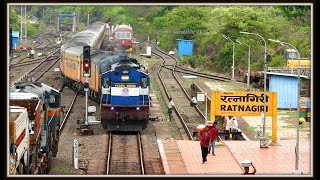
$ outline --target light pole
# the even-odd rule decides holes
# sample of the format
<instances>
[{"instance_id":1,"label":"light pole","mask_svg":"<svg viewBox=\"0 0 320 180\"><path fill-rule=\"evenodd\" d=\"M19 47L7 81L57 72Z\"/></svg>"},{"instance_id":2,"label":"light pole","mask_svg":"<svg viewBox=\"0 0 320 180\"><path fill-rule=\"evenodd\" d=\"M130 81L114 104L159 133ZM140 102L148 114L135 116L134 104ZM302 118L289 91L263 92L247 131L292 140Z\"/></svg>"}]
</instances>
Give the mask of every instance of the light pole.
<instances>
[{"instance_id":1,"label":"light pole","mask_svg":"<svg viewBox=\"0 0 320 180\"><path fill-rule=\"evenodd\" d=\"M244 34L253 35L259 36L264 42L265 49L264 50L264 105L263 112L264 110L263 117L263 137L265 137L265 128L266 112L266 87L267 77L266 73L267 69L267 48L265 39L260 35L255 33L243 32L241 31L240 33Z\"/></svg>"},{"instance_id":2,"label":"light pole","mask_svg":"<svg viewBox=\"0 0 320 180\"><path fill-rule=\"evenodd\" d=\"M87 19L87 26L89 26L89 17L90 11L88 9L87 14L88 14Z\"/></svg>"},{"instance_id":3,"label":"light pole","mask_svg":"<svg viewBox=\"0 0 320 180\"><path fill-rule=\"evenodd\" d=\"M238 44L243 44L247 46L248 46L249 50L248 55L248 67L247 74L248 72L247 79L247 91L250 91L250 57L251 59L250 46L247 44L242 42L238 39L236 39L236 42L240 43Z\"/></svg>"},{"instance_id":4,"label":"light pole","mask_svg":"<svg viewBox=\"0 0 320 180\"><path fill-rule=\"evenodd\" d=\"M232 71L232 80L234 80L234 74L235 70L234 72L234 65L235 67L234 62L235 62L234 59L235 53L234 52L235 48L235 44L233 40L229 39L231 38L223 34L223 37L228 40L230 40L233 44L233 56Z\"/></svg>"},{"instance_id":5,"label":"light pole","mask_svg":"<svg viewBox=\"0 0 320 180\"><path fill-rule=\"evenodd\" d=\"M299 115L300 100L299 102L300 96L300 54L296 47L292 45L292 44L277 40L269 39L267 40L271 41L276 42L282 45L282 46L287 45L288 45L295 49L298 54L298 69L297 67L298 74L298 85L297 102L297 113L298 117L297 124L297 129L295 153L295 173L299 173L298 168L298 162L299 156L298 158L299 150L299 119L300 113Z\"/></svg>"}]
</instances>

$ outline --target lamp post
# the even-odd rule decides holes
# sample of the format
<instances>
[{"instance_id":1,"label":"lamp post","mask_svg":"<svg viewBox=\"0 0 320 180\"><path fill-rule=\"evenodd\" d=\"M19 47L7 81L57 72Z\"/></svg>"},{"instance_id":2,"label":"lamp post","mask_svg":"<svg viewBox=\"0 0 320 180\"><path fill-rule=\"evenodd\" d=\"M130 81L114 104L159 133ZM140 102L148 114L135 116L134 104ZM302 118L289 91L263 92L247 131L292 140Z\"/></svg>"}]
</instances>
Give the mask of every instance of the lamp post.
<instances>
[{"instance_id":1,"label":"lamp post","mask_svg":"<svg viewBox=\"0 0 320 180\"><path fill-rule=\"evenodd\" d=\"M89 17L90 11L88 9L87 13L88 17L87 15L87 26L89 26Z\"/></svg>"},{"instance_id":2,"label":"lamp post","mask_svg":"<svg viewBox=\"0 0 320 180\"><path fill-rule=\"evenodd\" d=\"M234 65L235 67L234 62L235 62L234 59L235 53L234 52L235 48L235 44L233 40L229 39L231 38L223 34L223 37L228 40L230 40L233 44L233 61L232 65L233 63L232 68L232 80L234 80L234 71L235 73L234 69Z\"/></svg>"},{"instance_id":3,"label":"lamp post","mask_svg":"<svg viewBox=\"0 0 320 180\"><path fill-rule=\"evenodd\" d=\"M298 85L297 102L297 113L298 117L297 124L297 129L295 153L295 173L298 173L299 175L298 166L298 162L299 156L298 158L299 150L299 114L300 100L299 102L300 96L300 54L296 47L292 45L292 44L277 40L269 39L267 40L272 41L278 43L283 46L285 45L289 45L290 46L294 49L295 49L298 55L298 69L297 67L298 75Z\"/></svg>"},{"instance_id":4,"label":"lamp post","mask_svg":"<svg viewBox=\"0 0 320 180\"><path fill-rule=\"evenodd\" d=\"M264 105L263 112L264 110L263 117L263 137L265 137L265 128L266 112L266 84L267 78L266 74L267 68L267 48L265 39L260 35L255 33L243 32L241 31L240 33L242 34L255 35L260 37L264 42L265 49L264 50Z\"/></svg>"},{"instance_id":5,"label":"lamp post","mask_svg":"<svg viewBox=\"0 0 320 180\"><path fill-rule=\"evenodd\" d=\"M248 67L247 74L248 72L247 79L247 91L250 91L250 57L251 59L250 46L247 44L242 42L238 39L236 39L236 42L240 43L238 44L243 44L247 46L248 46L249 50L248 55Z\"/></svg>"}]
</instances>

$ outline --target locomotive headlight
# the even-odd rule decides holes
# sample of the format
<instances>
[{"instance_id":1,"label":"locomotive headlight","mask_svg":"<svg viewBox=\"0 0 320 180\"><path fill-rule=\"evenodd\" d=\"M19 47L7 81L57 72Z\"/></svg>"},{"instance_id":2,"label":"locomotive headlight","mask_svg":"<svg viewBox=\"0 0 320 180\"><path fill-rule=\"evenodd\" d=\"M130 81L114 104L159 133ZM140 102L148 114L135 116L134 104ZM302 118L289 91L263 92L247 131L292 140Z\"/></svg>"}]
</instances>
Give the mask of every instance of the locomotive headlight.
<instances>
[{"instance_id":1,"label":"locomotive headlight","mask_svg":"<svg viewBox=\"0 0 320 180\"><path fill-rule=\"evenodd\" d=\"M41 146L40 148L40 152L43 153L45 153L46 149L46 147L45 146Z\"/></svg>"},{"instance_id":2,"label":"locomotive headlight","mask_svg":"<svg viewBox=\"0 0 320 180\"><path fill-rule=\"evenodd\" d=\"M122 40L122 44L126 43L124 42L126 41Z\"/></svg>"},{"instance_id":3,"label":"locomotive headlight","mask_svg":"<svg viewBox=\"0 0 320 180\"><path fill-rule=\"evenodd\" d=\"M140 109L141 108L137 107L136 110L139 111Z\"/></svg>"},{"instance_id":4,"label":"locomotive headlight","mask_svg":"<svg viewBox=\"0 0 320 180\"><path fill-rule=\"evenodd\" d=\"M114 110L114 107L111 107L111 110Z\"/></svg>"}]
</instances>

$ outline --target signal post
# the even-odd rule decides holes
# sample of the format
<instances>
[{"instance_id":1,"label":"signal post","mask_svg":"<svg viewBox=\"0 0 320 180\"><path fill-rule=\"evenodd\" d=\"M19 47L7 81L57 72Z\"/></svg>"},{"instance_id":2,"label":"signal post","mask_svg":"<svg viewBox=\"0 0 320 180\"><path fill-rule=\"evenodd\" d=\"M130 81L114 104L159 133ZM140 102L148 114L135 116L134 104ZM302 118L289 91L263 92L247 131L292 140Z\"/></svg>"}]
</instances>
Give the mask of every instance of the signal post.
<instances>
[{"instance_id":1,"label":"signal post","mask_svg":"<svg viewBox=\"0 0 320 180\"><path fill-rule=\"evenodd\" d=\"M90 46L84 46L83 49L83 77L85 77L85 82L83 85L83 86L85 93L85 118L84 123L80 125L80 133L83 134L93 134L93 131L89 128L88 113L88 96L89 86L88 77L91 77L91 63L90 50Z\"/></svg>"}]
</instances>

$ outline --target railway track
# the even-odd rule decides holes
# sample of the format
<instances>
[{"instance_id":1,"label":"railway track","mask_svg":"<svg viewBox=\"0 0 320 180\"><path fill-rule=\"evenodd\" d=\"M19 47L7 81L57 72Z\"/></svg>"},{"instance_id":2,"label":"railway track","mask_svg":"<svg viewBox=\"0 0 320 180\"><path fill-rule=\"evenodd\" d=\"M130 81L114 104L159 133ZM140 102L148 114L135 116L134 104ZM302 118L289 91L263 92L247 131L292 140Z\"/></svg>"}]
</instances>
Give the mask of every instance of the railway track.
<instances>
[{"instance_id":1,"label":"railway track","mask_svg":"<svg viewBox=\"0 0 320 180\"><path fill-rule=\"evenodd\" d=\"M10 68L14 68L24 66L35 64L39 63L45 59L46 59L46 57L43 57L35 59L33 61L21 62L11 65L10 64ZM45 60L48 61L48 60L49 59Z\"/></svg>"},{"instance_id":2,"label":"railway track","mask_svg":"<svg viewBox=\"0 0 320 180\"><path fill-rule=\"evenodd\" d=\"M231 79L226 77L214 75L203 73L192 71L188 69L176 65L174 69L175 72L178 72L186 74L198 76L204 78L215 80L223 81L226 82L231 80ZM172 70L172 67L168 66L164 66L164 68L166 68Z\"/></svg>"},{"instance_id":3,"label":"railway track","mask_svg":"<svg viewBox=\"0 0 320 180\"><path fill-rule=\"evenodd\" d=\"M124 134L115 134L111 132L109 134L107 162L107 166L106 175L143 175L145 174L143 157L143 153L141 140L140 133L130 134L132 135Z\"/></svg>"},{"instance_id":4,"label":"railway track","mask_svg":"<svg viewBox=\"0 0 320 180\"><path fill-rule=\"evenodd\" d=\"M52 59L53 61L54 62L48 61L43 61L37 66L28 73L28 77L34 78L34 81L36 81L46 73L60 58L59 56L51 56L49 57L48 58L48 59Z\"/></svg>"},{"instance_id":5,"label":"railway track","mask_svg":"<svg viewBox=\"0 0 320 180\"><path fill-rule=\"evenodd\" d=\"M29 59L30 58L26 56L27 52L23 52L20 57L20 53L18 52L13 53L14 57L11 57L10 64L10 68L18 67L20 63L22 65L25 63L29 63L40 60L46 57L50 56L52 49L56 50L54 49L60 48L60 45L54 43L56 37L57 39L59 36L52 27L48 27L45 31L40 33L35 36L35 43L33 43L33 48L36 52L43 52L43 58ZM61 32L62 37L63 36L67 36L72 32Z\"/></svg>"},{"instance_id":6,"label":"railway track","mask_svg":"<svg viewBox=\"0 0 320 180\"><path fill-rule=\"evenodd\" d=\"M181 134L184 140L185 139L193 140L192 133L193 131L200 122L203 123L205 115L196 107L192 109L189 104L191 98L183 87L181 83L178 79L176 75L174 70L177 63L176 59L172 56L169 55L162 51L157 47L153 43L152 45L156 48L152 53L160 57L163 61L159 68L157 73L167 98L171 97L175 103L174 110L173 119L179 119L179 121L176 121ZM163 69L164 65L173 67L170 69L164 68Z\"/></svg>"},{"instance_id":7,"label":"railway track","mask_svg":"<svg viewBox=\"0 0 320 180\"><path fill-rule=\"evenodd\" d=\"M157 52L151 52L163 59L163 61L158 71L159 78L165 90L167 97L171 97L174 101L175 105L174 109L181 122L184 126L184 128L188 134L187 130L189 129L189 133L190 133L190 129L194 131L195 127L194 124L186 123L184 119L183 117L187 117L191 117L189 113L195 113L197 112L199 116L197 117L201 116L201 120L195 122L202 124L204 123L205 115L202 113L197 105L193 108L189 107L190 97L187 92L184 88L182 83L180 82L178 78L174 73L175 72L179 72L187 74L191 74L202 77L225 82L230 80L231 79L225 77L213 75L191 71L181 67L177 67L177 60L174 56L168 55L153 44L151 44L155 47L156 51ZM170 76L167 75L172 74L172 75L179 86L181 90L179 90L171 85L171 93L167 85L165 88L166 84L166 83L161 76L160 72L163 71L160 69L164 66L165 62L167 64L165 68L163 68L172 71L170 72L164 72L161 74L166 75L166 82ZM209 103L209 108L210 110L210 106L211 100L209 96L206 96L208 105ZM198 91L202 91L204 92L199 86L196 87ZM244 140L243 136L238 138L241 138L237 140ZM173 59L176 61L173 63L169 59ZM182 97L181 94L185 94L185 98ZM175 98L178 99L178 103L174 100ZM188 102L182 100L187 98ZM169 56L170 58L166 58L165 56ZM181 92L178 95L177 92ZM172 96L173 93L176 96ZM219 136L220 140L221 140L220 134ZM171 77L171 81L173 80ZM183 116L180 115L185 115L182 117ZM164 54L166 55L161 55ZM191 111L194 110L196 111Z\"/></svg>"},{"instance_id":8,"label":"railway track","mask_svg":"<svg viewBox=\"0 0 320 180\"><path fill-rule=\"evenodd\" d=\"M58 49L50 56L49 56L42 61L37 65L30 70L24 75L21 76L21 73L19 79L13 82L11 82L11 86L12 85L18 82L27 81L34 81L34 82L41 78L47 71L59 61L60 57L59 55L53 55L61 51Z\"/></svg>"},{"instance_id":9,"label":"railway track","mask_svg":"<svg viewBox=\"0 0 320 180\"><path fill-rule=\"evenodd\" d=\"M63 101L62 104L66 105L66 106L68 109L66 113L63 113L63 119L60 126L59 131L59 135L61 134L64 128L67 123L67 119L68 119L72 111L75 101L78 96L79 93L74 91L70 89L65 88L67 89L63 90L66 92L62 92L64 97L68 97L61 100ZM72 100L71 101L70 103L70 97L71 97L73 96ZM65 102L66 101L68 102Z\"/></svg>"}]
</instances>

